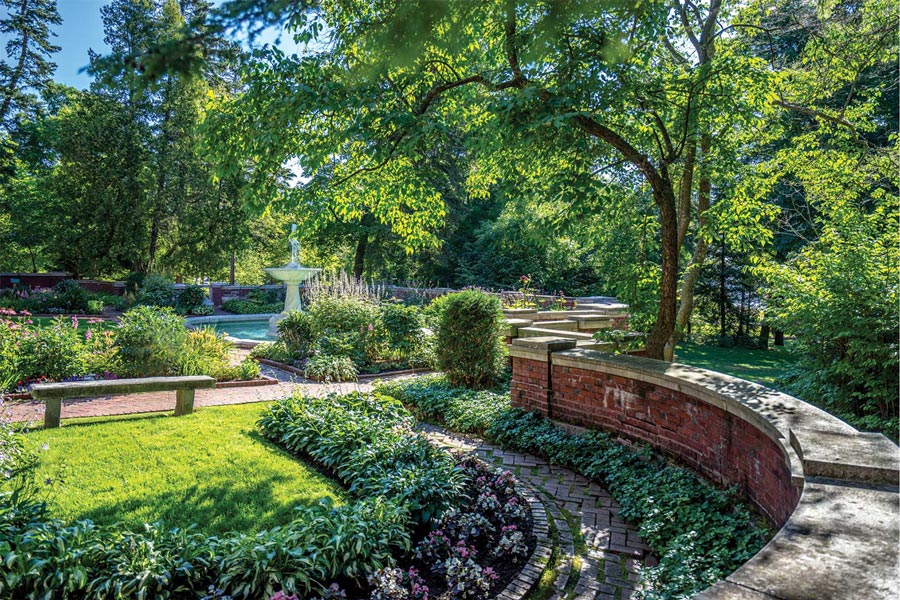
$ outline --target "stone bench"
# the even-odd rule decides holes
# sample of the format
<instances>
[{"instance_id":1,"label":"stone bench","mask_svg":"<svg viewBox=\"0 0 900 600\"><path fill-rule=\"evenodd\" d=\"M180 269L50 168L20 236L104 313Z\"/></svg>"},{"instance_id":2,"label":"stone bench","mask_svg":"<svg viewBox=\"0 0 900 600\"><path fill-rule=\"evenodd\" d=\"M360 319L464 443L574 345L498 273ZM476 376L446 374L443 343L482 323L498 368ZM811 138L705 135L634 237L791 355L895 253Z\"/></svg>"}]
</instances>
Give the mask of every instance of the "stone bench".
<instances>
[{"instance_id":1,"label":"stone bench","mask_svg":"<svg viewBox=\"0 0 900 600\"><path fill-rule=\"evenodd\" d=\"M215 387L215 379L207 376L186 376L182 377L158 377L127 379L36 384L31 389L32 399L43 400L45 405L44 428L58 428L60 424L62 400L69 399L163 391L176 391L175 416L193 413L195 389L207 389Z\"/></svg>"}]
</instances>

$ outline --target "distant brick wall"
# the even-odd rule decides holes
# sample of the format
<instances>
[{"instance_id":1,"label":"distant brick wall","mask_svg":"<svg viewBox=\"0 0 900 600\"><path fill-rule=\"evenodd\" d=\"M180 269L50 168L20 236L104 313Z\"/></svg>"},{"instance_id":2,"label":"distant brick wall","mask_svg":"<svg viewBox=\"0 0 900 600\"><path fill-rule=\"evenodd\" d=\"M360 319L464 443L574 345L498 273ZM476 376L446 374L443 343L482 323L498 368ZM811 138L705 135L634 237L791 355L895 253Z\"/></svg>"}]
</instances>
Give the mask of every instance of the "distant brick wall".
<instances>
[{"instance_id":1,"label":"distant brick wall","mask_svg":"<svg viewBox=\"0 0 900 600\"><path fill-rule=\"evenodd\" d=\"M48 273L0 273L0 289L15 288L27 288L31 289L44 288L51 288L61 281L70 280L71 276L67 273L61 272L50 272ZM74 280L82 287L90 292L109 294L117 294L121 295L124 291L124 287L111 281L87 280Z\"/></svg>"},{"instance_id":2,"label":"distant brick wall","mask_svg":"<svg viewBox=\"0 0 900 600\"><path fill-rule=\"evenodd\" d=\"M750 422L690 394L643 380L641 373L636 371L633 377L623 375L620 368L613 374L604 372L602 365L586 360L582 367L576 357L548 351L542 361L538 338L531 338L532 347L511 346L513 372L511 386L511 405L528 410L537 410L547 417L575 425L605 429L629 439L647 443L722 486L736 485L776 525L781 526L793 512L799 497L798 489L793 485L786 455L780 444Z\"/></svg>"}]
</instances>

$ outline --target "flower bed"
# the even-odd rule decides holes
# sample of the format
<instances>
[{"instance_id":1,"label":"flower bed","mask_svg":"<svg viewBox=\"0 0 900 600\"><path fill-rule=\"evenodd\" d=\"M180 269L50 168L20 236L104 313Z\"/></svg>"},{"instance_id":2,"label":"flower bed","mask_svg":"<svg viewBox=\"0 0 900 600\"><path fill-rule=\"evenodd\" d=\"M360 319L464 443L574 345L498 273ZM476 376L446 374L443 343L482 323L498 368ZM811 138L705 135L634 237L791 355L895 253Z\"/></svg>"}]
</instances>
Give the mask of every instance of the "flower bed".
<instances>
[{"instance_id":1,"label":"flower bed","mask_svg":"<svg viewBox=\"0 0 900 600\"><path fill-rule=\"evenodd\" d=\"M763 545L768 536L763 524L739 498L736 490L719 490L688 470L671 465L648 449L624 446L608 434L597 431L580 434L568 433L537 414L510 408L508 394L453 389L442 376L384 382L377 392L398 398L424 419L444 424L463 433L478 433L505 447L545 457L554 463L568 467L604 485L621 506L621 517L638 524L640 534L660 560L657 566L644 568L641 572L640 595L647 599L680 598L690 597L727 575L752 557Z\"/></svg>"},{"instance_id":2,"label":"flower bed","mask_svg":"<svg viewBox=\"0 0 900 600\"><path fill-rule=\"evenodd\" d=\"M396 401L386 396L355 394L343 396L286 400L275 404L261 420L263 433L272 440L328 469L356 495L385 494L402 502L409 510L414 553L399 557L398 565L373 573L368 581L369 590L357 589L356 594L370 593L372 598L483 598L503 588L519 571L535 545L526 501L515 491L515 480L511 473L496 471L474 459L456 457L431 445L424 436L413 431L414 417Z\"/></svg>"},{"instance_id":3,"label":"flower bed","mask_svg":"<svg viewBox=\"0 0 900 600\"><path fill-rule=\"evenodd\" d=\"M87 329L77 317L58 317L48 325L42 326L34 321L29 313L16 313L7 309L0 310L0 392L26 392L30 384L42 382L107 379L134 377L188 375L209 375L220 381L244 381L260 379L259 365L254 361L246 360L238 366L231 365L231 344L210 330L187 330L182 321L170 308L144 307L134 308L122 316L117 326L111 329L100 326L101 319L87 319Z\"/></svg>"},{"instance_id":4,"label":"flower bed","mask_svg":"<svg viewBox=\"0 0 900 600\"><path fill-rule=\"evenodd\" d=\"M324 381L354 381L360 376L418 367L432 366L431 345L424 331L425 320L420 308L391 301L383 301L373 297L327 296L313 297L306 312L294 311L278 323L280 341L260 344L253 348L251 355L255 358L270 360L300 369L306 378Z\"/></svg>"}]
</instances>

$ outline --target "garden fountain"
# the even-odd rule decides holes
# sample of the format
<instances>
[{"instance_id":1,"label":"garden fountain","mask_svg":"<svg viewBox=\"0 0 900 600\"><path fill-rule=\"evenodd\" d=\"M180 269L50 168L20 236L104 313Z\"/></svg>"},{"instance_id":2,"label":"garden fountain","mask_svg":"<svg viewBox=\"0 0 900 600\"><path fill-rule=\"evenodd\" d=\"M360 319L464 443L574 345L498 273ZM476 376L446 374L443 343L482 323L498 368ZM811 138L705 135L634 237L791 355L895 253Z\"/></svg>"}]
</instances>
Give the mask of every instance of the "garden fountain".
<instances>
[{"instance_id":1,"label":"garden fountain","mask_svg":"<svg viewBox=\"0 0 900 600\"><path fill-rule=\"evenodd\" d=\"M291 251L291 258L289 263L281 267L266 268L265 271L275 279L284 282L286 286L286 294L284 308L281 313L270 318L269 323L269 336L277 337L277 325L279 321L286 317L289 312L295 310L301 310L301 301L299 287L301 283L315 276L322 269L305 267L298 264L300 249L300 243L296 236L297 224L292 224L289 240Z\"/></svg>"}]
</instances>

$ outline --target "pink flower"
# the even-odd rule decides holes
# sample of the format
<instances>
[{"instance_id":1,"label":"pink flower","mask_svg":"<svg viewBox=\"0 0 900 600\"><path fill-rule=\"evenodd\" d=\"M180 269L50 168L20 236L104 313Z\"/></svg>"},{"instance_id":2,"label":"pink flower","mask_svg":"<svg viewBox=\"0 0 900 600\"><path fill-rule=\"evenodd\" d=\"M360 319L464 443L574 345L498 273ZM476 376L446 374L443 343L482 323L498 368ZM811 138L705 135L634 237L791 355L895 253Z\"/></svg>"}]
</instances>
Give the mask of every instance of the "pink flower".
<instances>
[{"instance_id":1,"label":"pink flower","mask_svg":"<svg viewBox=\"0 0 900 600\"><path fill-rule=\"evenodd\" d=\"M92 330L88 329L85 333L85 339L89 341L92 339L93 335L93 334Z\"/></svg>"},{"instance_id":2,"label":"pink flower","mask_svg":"<svg viewBox=\"0 0 900 600\"><path fill-rule=\"evenodd\" d=\"M368 331L370 331L370 332L374 330L373 324L370 323L368 326Z\"/></svg>"}]
</instances>

